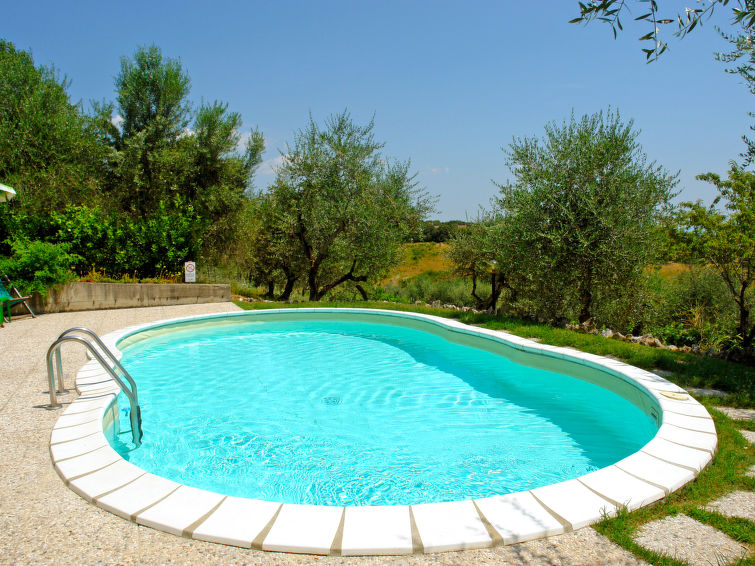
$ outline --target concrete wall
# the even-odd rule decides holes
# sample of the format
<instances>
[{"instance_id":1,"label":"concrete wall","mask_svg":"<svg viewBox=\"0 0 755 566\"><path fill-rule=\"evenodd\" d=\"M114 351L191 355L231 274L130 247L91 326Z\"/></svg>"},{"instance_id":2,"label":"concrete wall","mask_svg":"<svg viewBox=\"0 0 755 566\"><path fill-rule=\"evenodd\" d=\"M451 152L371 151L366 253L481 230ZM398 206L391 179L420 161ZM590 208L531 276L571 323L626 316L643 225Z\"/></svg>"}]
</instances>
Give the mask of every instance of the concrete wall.
<instances>
[{"instance_id":1,"label":"concrete wall","mask_svg":"<svg viewBox=\"0 0 755 566\"><path fill-rule=\"evenodd\" d=\"M30 306L37 313L45 313L124 308L222 302L231 301L230 285L217 284L148 284L100 283L79 282L49 290L46 299L35 293L30 300ZM21 305L19 313L26 312Z\"/></svg>"}]
</instances>

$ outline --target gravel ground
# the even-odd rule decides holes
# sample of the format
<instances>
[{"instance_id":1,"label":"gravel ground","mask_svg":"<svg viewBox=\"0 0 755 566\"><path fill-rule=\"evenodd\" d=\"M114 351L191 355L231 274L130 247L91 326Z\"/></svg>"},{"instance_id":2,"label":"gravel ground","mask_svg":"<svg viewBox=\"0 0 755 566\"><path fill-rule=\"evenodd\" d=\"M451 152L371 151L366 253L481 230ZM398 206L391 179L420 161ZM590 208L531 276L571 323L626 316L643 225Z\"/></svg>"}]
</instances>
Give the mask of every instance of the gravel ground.
<instances>
[{"instance_id":1,"label":"gravel ground","mask_svg":"<svg viewBox=\"0 0 755 566\"><path fill-rule=\"evenodd\" d=\"M642 526L635 537L635 541L642 546L661 554L665 554L676 559L685 561L692 566L704 566L729 564L735 560L746 555L748 550L731 538L710 526L701 523L685 515L678 515L647 523Z\"/></svg>"},{"instance_id":2,"label":"gravel ground","mask_svg":"<svg viewBox=\"0 0 755 566\"><path fill-rule=\"evenodd\" d=\"M53 469L49 454L50 432L61 410L49 410L45 358L46 349L64 329L85 325L100 335L130 325L174 317L238 310L232 303L51 314L35 318L18 318L0 330L0 436L0 564L251 564L274 565L301 564L461 564L628 565L645 564L590 528L547 539L491 549L405 557L374 557L354 558L318 557L268 553L190 540L136 525L89 504L66 487ZM74 373L86 360L82 346L67 344L62 349L67 386L72 386ZM60 396L65 408L75 394L68 393Z\"/></svg>"}]
</instances>

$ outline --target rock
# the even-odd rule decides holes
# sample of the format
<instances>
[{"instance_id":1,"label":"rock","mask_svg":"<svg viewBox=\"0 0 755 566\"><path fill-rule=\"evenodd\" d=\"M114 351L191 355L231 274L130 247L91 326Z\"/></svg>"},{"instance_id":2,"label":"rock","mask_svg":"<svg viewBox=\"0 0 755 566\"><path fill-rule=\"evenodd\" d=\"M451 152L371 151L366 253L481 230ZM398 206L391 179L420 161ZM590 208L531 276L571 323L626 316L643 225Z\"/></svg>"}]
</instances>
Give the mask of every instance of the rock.
<instances>
[{"instance_id":1,"label":"rock","mask_svg":"<svg viewBox=\"0 0 755 566\"><path fill-rule=\"evenodd\" d=\"M665 348L673 352L676 352L680 350L676 345L669 345Z\"/></svg>"},{"instance_id":2,"label":"rock","mask_svg":"<svg viewBox=\"0 0 755 566\"><path fill-rule=\"evenodd\" d=\"M629 339L630 342L635 343L640 343L640 342L642 338L641 336L637 336L629 335L628 339Z\"/></svg>"},{"instance_id":3,"label":"rock","mask_svg":"<svg viewBox=\"0 0 755 566\"><path fill-rule=\"evenodd\" d=\"M441 302L438 300L436 300L431 303L431 306L435 308L440 308L441 306Z\"/></svg>"},{"instance_id":4,"label":"rock","mask_svg":"<svg viewBox=\"0 0 755 566\"><path fill-rule=\"evenodd\" d=\"M603 329L600 334L605 338L609 338L609 339L614 337L614 332L610 329Z\"/></svg>"},{"instance_id":5,"label":"rock","mask_svg":"<svg viewBox=\"0 0 755 566\"><path fill-rule=\"evenodd\" d=\"M424 302L420 300L416 300L414 303L414 305L423 305L424 303Z\"/></svg>"},{"instance_id":6,"label":"rock","mask_svg":"<svg viewBox=\"0 0 755 566\"><path fill-rule=\"evenodd\" d=\"M626 336L619 332L616 332L613 337L615 339L622 340L620 341L624 341L628 338Z\"/></svg>"},{"instance_id":7,"label":"rock","mask_svg":"<svg viewBox=\"0 0 755 566\"><path fill-rule=\"evenodd\" d=\"M664 347L663 343L658 339L657 338L653 338L653 342L651 345L655 347L662 348Z\"/></svg>"}]
</instances>

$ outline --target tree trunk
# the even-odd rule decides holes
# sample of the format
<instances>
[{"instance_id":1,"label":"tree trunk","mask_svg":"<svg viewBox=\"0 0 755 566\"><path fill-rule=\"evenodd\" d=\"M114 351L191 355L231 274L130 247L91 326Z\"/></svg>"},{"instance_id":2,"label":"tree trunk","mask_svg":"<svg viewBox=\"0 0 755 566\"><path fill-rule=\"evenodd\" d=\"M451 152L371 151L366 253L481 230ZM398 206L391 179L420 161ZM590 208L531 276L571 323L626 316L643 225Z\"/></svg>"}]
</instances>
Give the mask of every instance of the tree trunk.
<instances>
[{"instance_id":1,"label":"tree trunk","mask_svg":"<svg viewBox=\"0 0 755 566\"><path fill-rule=\"evenodd\" d=\"M748 308L741 303L739 310L739 323L737 332L742 338L742 344L743 348L747 348L751 346L753 338L753 333L749 327L749 317L750 313Z\"/></svg>"},{"instance_id":2,"label":"tree trunk","mask_svg":"<svg viewBox=\"0 0 755 566\"><path fill-rule=\"evenodd\" d=\"M319 301L322 295L319 294L317 279L317 268L313 266L309 269L308 274L309 301Z\"/></svg>"},{"instance_id":3,"label":"tree trunk","mask_svg":"<svg viewBox=\"0 0 755 566\"><path fill-rule=\"evenodd\" d=\"M266 299L274 299L275 282L272 279L268 281L267 286L268 288L266 293L265 296Z\"/></svg>"},{"instance_id":4,"label":"tree trunk","mask_svg":"<svg viewBox=\"0 0 755 566\"><path fill-rule=\"evenodd\" d=\"M278 299L282 301L288 301L293 290L297 277L289 273L286 273L286 283L284 288L281 294Z\"/></svg>"},{"instance_id":5,"label":"tree trunk","mask_svg":"<svg viewBox=\"0 0 755 566\"><path fill-rule=\"evenodd\" d=\"M365 290L361 285L357 284L355 286L358 291L362 297L363 300L366 301L368 300L368 296L366 291Z\"/></svg>"},{"instance_id":6,"label":"tree trunk","mask_svg":"<svg viewBox=\"0 0 755 566\"><path fill-rule=\"evenodd\" d=\"M588 268L586 277L582 284L582 289L580 294L581 310L579 316L579 323L583 324L592 318L591 310L593 299L591 291L592 279L592 271Z\"/></svg>"}]
</instances>

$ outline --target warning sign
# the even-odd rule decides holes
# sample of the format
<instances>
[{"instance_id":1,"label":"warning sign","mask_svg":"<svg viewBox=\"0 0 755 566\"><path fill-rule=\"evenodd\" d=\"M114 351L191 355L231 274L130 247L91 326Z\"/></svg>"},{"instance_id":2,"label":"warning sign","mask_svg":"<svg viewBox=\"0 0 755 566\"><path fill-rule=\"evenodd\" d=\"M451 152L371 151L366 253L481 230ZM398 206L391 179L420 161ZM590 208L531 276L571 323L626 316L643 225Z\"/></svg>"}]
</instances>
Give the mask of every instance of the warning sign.
<instances>
[{"instance_id":1,"label":"warning sign","mask_svg":"<svg viewBox=\"0 0 755 566\"><path fill-rule=\"evenodd\" d=\"M185 274L185 283L194 283L196 280L196 266L195 262L191 261L187 261L184 268Z\"/></svg>"}]
</instances>

